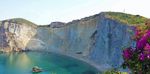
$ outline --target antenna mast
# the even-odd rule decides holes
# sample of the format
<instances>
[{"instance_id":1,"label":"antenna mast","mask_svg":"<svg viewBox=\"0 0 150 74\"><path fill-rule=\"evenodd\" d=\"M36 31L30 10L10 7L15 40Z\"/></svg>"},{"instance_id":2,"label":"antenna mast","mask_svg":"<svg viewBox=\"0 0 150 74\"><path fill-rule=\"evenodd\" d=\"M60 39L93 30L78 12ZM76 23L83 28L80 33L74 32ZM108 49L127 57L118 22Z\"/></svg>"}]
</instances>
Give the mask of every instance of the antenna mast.
<instances>
[{"instance_id":1,"label":"antenna mast","mask_svg":"<svg viewBox=\"0 0 150 74\"><path fill-rule=\"evenodd\" d=\"M123 11L125 14L125 9Z\"/></svg>"}]
</instances>

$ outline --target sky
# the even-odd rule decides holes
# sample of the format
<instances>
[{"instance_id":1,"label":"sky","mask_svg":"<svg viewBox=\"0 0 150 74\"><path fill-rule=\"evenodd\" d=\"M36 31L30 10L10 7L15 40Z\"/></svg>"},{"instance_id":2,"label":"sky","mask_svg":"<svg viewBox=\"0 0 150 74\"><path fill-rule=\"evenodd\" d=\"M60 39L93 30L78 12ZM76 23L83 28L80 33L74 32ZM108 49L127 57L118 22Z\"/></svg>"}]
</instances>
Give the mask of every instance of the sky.
<instances>
[{"instance_id":1,"label":"sky","mask_svg":"<svg viewBox=\"0 0 150 74\"><path fill-rule=\"evenodd\" d=\"M126 13L145 16L145 17L150 18L150 7L149 9L150 0L0 0L0 20L3 20L13 18L23 18L31 21L37 24L42 25L48 24L52 22L58 21L63 22L69 22L73 20L78 19L96 14L107 11L121 12L125 12Z\"/></svg>"}]
</instances>

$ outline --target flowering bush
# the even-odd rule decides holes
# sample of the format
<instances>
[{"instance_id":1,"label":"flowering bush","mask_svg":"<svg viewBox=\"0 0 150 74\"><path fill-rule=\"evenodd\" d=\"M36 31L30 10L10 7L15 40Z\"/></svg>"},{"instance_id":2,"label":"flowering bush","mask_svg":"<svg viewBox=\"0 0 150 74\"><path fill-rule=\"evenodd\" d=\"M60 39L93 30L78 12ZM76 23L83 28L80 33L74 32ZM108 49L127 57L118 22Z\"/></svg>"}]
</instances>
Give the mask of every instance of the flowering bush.
<instances>
[{"instance_id":1,"label":"flowering bush","mask_svg":"<svg viewBox=\"0 0 150 74\"><path fill-rule=\"evenodd\" d=\"M146 28L142 29L139 27L136 28L136 32L134 38L135 41L136 39L136 47L129 47L123 50L123 55L122 53L124 61L124 62L122 66L123 66L123 68L129 67L128 68L133 72L131 73L138 74L150 74L150 31L148 23L145 24Z\"/></svg>"}]
</instances>

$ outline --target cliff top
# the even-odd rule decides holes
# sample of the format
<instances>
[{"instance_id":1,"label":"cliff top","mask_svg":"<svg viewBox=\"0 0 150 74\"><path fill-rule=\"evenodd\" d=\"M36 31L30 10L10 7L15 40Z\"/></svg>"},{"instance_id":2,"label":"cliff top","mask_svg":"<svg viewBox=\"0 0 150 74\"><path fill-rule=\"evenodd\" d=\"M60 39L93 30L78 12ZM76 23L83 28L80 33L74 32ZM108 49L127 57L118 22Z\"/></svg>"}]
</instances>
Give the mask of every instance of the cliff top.
<instances>
[{"instance_id":1,"label":"cliff top","mask_svg":"<svg viewBox=\"0 0 150 74\"><path fill-rule=\"evenodd\" d=\"M144 23L147 19L148 18L139 15L135 15L119 12L102 12L98 14L97 14L87 17L75 20L69 22L66 24L71 23L73 23L81 21L86 21L90 19L94 19L101 15L102 14L104 14L106 18L108 18L119 21L120 22L131 25L135 26L133 25L143 24L144 24ZM22 23L26 23L24 24L30 25L34 27L37 26L37 25L25 19L21 18L15 18L11 19L3 20L4 21L10 21L11 20L13 22ZM55 23L54 22L53 26L55 26L55 24L58 26L59 26L59 25ZM48 25L43 25L46 26L44 27L50 26ZM40 25L38 26L44 26L42 25ZM1 24L1 20L0 22ZM51 25L52 27L52 23ZM61 26L63 26L62 24Z\"/></svg>"},{"instance_id":2,"label":"cliff top","mask_svg":"<svg viewBox=\"0 0 150 74\"><path fill-rule=\"evenodd\" d=\"M147 18L139 15L135 15L129 14L118 12L104 12L105 16L108 18L109 18L120 21L121 22L126 24L133 25L144 24L147 19Z\"/></svg>"},{"instance_id":3,"label":"cliff top","mask_svg":"<svg viewBox=\"0 0 150 74\"><path fill-rule=\"evenodd\" d=\"M15 23L21 23L22 24L23 23L29 25L33 27L36 27L38 25L34 24L34 23L22 18L11 18L13 19L2 20L5 21L9 21ZM1 22L2 22L2 21L1 20Z\"/></svg>"},{"instance_id":4,"label":"cliff top","mask_svg":"<svg viewBox=\"0 0 150 74\"><path fill-rule=\"evenodd\" d=\"M69 25L71 23L75 23L81 21L85 21L98 18L100 16L102 15L100 14L104 15L105 18L108 18L119 21L119 22L127 24L132 26L139 25L143 25L148 18L138 15L129 14L120 12L101 12L101 13L93 15L79 19L71 21L70 23L69 21Z\"/></svg>"}]
</instances>

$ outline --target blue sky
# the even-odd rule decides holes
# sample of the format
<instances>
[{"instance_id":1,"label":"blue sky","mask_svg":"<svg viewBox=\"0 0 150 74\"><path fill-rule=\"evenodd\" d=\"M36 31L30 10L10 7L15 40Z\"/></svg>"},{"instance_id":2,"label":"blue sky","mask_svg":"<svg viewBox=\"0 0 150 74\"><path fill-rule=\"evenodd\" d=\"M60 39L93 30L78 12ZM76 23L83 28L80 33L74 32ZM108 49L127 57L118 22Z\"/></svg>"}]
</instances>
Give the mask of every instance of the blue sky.
<instances>
[{"instance_id":1,"label":"blue sky","mask_svg":"<svg viewBox=\"0 0 150 74\"><path fill-rule=\"evenodd\" d=\"M40 25L44 24L48 24L55 21L68 22L72 20L79 19L88 16L93 15L99 13L103 11L111 11L122 12L125 10L126 13L135 14L139 14L145 16L149 18L150 16L150 9L148 5L150 4L150 1L148 0L0 0L0 20L2 20L12 18L24 18L33 22Z\"/></svg>"}]
</instances>

